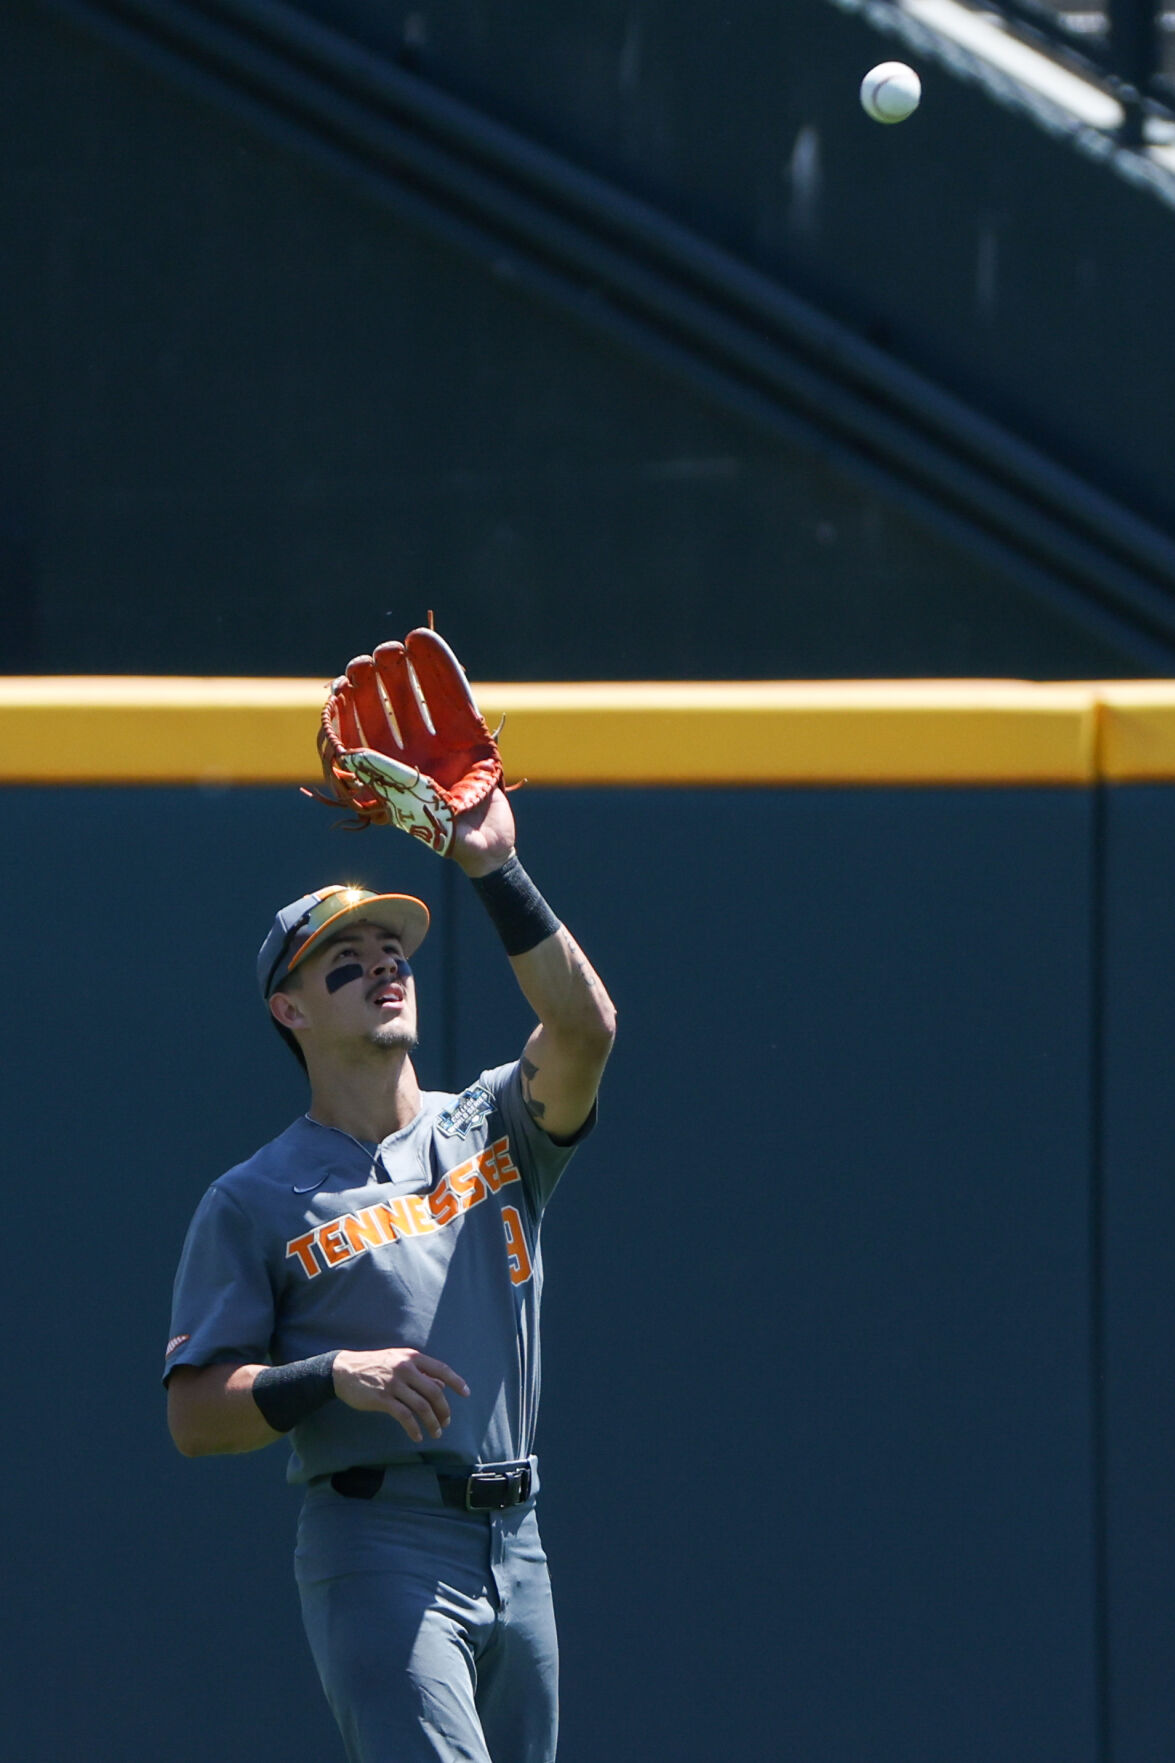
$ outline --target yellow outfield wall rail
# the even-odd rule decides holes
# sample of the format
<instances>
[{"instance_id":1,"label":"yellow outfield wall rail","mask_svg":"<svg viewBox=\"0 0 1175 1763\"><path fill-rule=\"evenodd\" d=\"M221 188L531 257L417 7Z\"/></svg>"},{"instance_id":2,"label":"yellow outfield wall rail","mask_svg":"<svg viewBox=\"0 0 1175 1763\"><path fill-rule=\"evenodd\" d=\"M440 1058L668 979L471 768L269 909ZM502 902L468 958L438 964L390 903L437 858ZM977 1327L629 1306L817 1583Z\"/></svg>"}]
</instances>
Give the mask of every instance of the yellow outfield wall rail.
<instances>
[{"instance_id":1,"label":"yellow outfield wall rail","mask_svg":"<svg viewBox=\"0 0 1175 1763\"><path fill-rule=\"evenodd\" d=\"M474 691L491 727L504 715L502 745L507 774L541 785L1066 784L1175 779L1175 682L1030 683L1010 680L779 682L480 683ZM299 784L317 778L314 740L327 685L315 680L175 677L0 676L0 781L10 784Z\"/></svg>"}]
</instances>

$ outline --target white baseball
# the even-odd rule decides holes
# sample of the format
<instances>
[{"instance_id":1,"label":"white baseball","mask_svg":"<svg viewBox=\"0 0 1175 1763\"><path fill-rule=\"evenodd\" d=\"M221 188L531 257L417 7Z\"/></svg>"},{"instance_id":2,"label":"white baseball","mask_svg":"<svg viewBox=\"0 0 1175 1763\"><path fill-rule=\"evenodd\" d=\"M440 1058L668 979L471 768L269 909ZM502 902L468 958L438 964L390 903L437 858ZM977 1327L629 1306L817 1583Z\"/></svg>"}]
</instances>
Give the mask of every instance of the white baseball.
<instances>
[{"instance_id":1,"label":"white baseball","mask_svg":"<svg viewBox=\"0 0 1175 1763\"><path fill-rule=\"evenodd\" d=\"M860 90L860 100L865 111L873 120L888 124L900 122L909 117L918 107L921 96L921 85L919 77L913 69L901 62L886 62L873 67L863 79Z\"/></svg>"}]
</instances>

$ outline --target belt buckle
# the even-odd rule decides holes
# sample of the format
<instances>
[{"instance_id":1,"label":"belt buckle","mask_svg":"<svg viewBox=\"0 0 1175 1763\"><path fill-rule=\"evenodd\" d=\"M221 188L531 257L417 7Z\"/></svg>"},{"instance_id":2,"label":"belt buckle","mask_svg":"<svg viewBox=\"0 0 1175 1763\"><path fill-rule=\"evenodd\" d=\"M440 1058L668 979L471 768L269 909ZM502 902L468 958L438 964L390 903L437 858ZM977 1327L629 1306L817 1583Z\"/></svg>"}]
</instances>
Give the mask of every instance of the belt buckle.
<instances>
[{"instance_id":1,"label":"belt buckle","mask_svg":"<svg viewBox=\"0 0 1175 1763\"><path fill-rule=\"evenodd\" d=\"M531 1483L531 1466L527 1463L507 1470L479 1470L470 1475L466 1484L465 1505L468 1511L504 1510L522 1503L529 1498ZM475 1491L479 1487L505 1495L512 1494L512 1498L487 1499L483 1501L475 1500Z\"/></svg>"}]
</instances>

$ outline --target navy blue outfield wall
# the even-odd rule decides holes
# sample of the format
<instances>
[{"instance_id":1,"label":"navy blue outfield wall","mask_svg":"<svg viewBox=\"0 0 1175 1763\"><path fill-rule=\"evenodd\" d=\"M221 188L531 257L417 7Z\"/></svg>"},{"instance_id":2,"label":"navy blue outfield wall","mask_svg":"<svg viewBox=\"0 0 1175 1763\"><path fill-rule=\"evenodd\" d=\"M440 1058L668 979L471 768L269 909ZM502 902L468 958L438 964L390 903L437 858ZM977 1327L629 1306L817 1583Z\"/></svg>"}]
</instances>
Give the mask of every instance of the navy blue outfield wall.
<instances>
[{"instance_id":1,"label":"navy blue outfield wall","mask_svg":"<svg viewBox=\"0 0 1175 1763\"><path fill-rule=\"evenodd\" d=\"M1164 911L1175 862L1175 799L1169 789L1088 790L527 791L517 800L528 862L615 990L623 1027L598 1127L554 1201L547 1225L543 1516L564 1637L564 1763L712 1763L714 1756L800 1758L815 1763L1110 1763L1146 1763L1168 1754L1172 1719L1172 1425L1158 1343L1170 1341L1172 934ZM243 1459L184 1462L167 1441L158 1379L173 1268L187 1220L206 1182L280 1128L304 1104L296 1066L267 1029L252 986L252 958L274 907L309 886L344 877L420 890L439 913L419 961L425 1084L462 1081L521 1046L527 1014L459 875L401 839L345 836L288 790L8 790L6 798L9 1001L4 1017L10 1191L6 1243L5 1753L23 1763L167 1758L167 1763L316 1763L341 1754L300 1633L289 1561L297 1497L283 1486L283 1446Z\"/></svg>"},{"instance_id":2,"label":"navy blue outfield wall","mask_svg":"<svg viewBox=\"0 0 1175 1763\"><path fill-rule=\"evenodd\" d=\"M1171 1079L1175 1037L1175 790L1153 786L1111 790L1107 795L1104 1234L1107 1502L1111 1655L1110 1700L1114 1733L1113 1763L1142 1763L1175 1755L1175 1411L1170 1394L1172 1346L1175 1336L1175 1088Z\"/></svg>"}]
</instances>

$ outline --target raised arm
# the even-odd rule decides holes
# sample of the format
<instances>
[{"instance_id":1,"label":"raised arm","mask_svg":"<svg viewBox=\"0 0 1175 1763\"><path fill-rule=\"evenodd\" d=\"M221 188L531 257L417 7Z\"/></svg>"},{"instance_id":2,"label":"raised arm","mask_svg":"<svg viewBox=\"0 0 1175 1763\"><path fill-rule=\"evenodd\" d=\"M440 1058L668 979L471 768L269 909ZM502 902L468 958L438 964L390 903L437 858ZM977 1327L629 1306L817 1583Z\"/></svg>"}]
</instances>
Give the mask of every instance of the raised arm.
<instances>
[{"instance_id":1,"label":"raised arm","mask_svg":"<svg viewBox=\"0 0 1175 1763\"><path fill-rule=\"evenodd\" d=\"M522 1055L525 1097L533 1115L554 1138L571 1138L587 1120L615 1034L615 1011L607 993L573 938L560 924L517 862L513 812L501 785L503 771L497 743L477 708L459 660L434 630L418 628L400 642L382 643L372 656L355 657L334 684L324 712L320 744L327 800L346 802L361 821L392 822L441 855L451 856L471 877L498 928L522 990L540 1020Z\"/></svg>"},{"instance_id":2,"label":"raised arm","mask_svg":"<svg viewBox=\"0 0 1175 1763\"><path fill-rule=\"evenodd\" d=\"M555 1139L571 1138L588 1118L615 1035L616 1011L599 977L567 929L560 924L519 865L514 847L515 824L508 798L499 787L483 802L456 818L451 855L477 887L505 943L516 978L539 1021L522 1054L523 1091L529 1110L538 1123Z\"/></svg>"}]
</instances>

